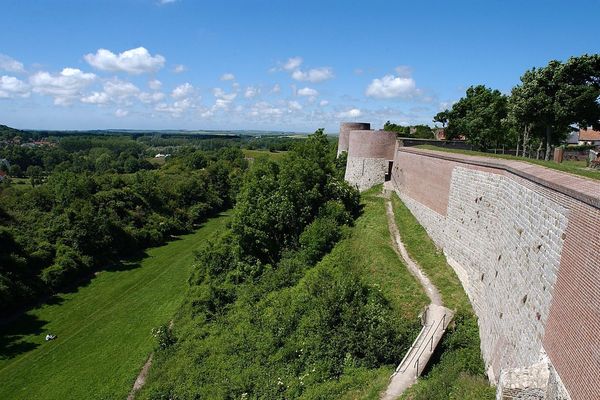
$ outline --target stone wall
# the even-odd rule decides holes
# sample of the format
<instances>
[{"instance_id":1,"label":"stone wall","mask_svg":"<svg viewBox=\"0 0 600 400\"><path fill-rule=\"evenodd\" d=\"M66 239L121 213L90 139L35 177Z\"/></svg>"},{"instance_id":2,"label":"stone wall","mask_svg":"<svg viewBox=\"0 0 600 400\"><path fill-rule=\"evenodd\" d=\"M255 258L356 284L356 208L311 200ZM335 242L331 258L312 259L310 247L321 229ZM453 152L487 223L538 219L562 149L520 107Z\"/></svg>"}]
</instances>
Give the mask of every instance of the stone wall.
<instances>
[{"instance_id":1,"label":"stone wall","mask_svg":"<svg viewBox=\"0 0 600 400\"><path fill-rule=\"evenodd\" d=\"M375 158L353 157L349 156L347 160L345 175L345 180L359 189L359 191L363 191L383 182L388 169L388 163L387 159Z\"/></svg>"},{"instance_id":2,"label":"stone wall","mask_svg":"<svg viewBox=\"0 0 600 400\"><path fill-rule=\"evenodd\" d=\"M507 398L600 399L600 225L600 184L528 164L413 149L399 148L394 158L392 181L400 196L439 247L443 250L462 283L479 318L482 351L491 381L500 384L499 394Z\"/></svg>"}]
</instances>

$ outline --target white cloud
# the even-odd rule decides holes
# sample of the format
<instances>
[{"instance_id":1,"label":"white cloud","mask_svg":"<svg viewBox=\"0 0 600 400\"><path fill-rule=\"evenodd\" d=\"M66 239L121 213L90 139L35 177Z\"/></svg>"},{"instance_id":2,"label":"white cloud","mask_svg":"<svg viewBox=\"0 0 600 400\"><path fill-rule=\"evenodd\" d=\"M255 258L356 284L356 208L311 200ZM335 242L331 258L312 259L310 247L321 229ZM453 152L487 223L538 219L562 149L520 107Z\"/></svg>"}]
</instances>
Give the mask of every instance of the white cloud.
<instances>
[{"instance_id":1,"label":"white cloud","mask_svg":"<svg viewBox=\"0 0 600 400\"><path fill-rule=\"evenodd\" d=\"M85 73L78 69L74 68L64 68L59 74L55 75L42 71L31 76L29 80L34 92L42 94L49 95L54 97L54 104L61 105L69 104L72 100L81 95L81 91L96 79L96 75L92 73Z\"/></svg>"},{"instance_id":2,"label":"white cloud","mask_svg":"<svg viewBox=\"0 0 600 400\"><path fill-rule=\"evenodd\" d=\"M253 98L257 96L260 92L260 89L252 86L248 86L245 91L244 96L246 98Z\"/></svg>"},{"instance_id":3,"label":"white cloud","mask_svg":"<svg viewBox=\"0 0 600 400\"><path fill-rule=\"evenodd\" d=\"M118 109L115 112L115 116L119 118L121 118L126 117L129 113L129 111L128 110Z\"/></svg>"},{"instance_id":4,"label":"white cloud","mask_svg":"<svg viewBox=\"0 0 600 400\"><path fill-rule=\"evenodd\" d=\"M161 88L162 84L162 82L156 79L155 79L148 81L148 86L153 90L158 90Z\"/></svg>"},{"instance_id":5,"label":"white cloud","mask_svg":"<svg viewBox=\"0 0 600 400\"><path fill-rule=\"evenodd\" d=\"M8 98L16 96L24 97L28 97L30 93L29 91L29 87L27 84L15 77L9 76L0 76L0 98Z\"/></svg>"},{"instance_id":6,"label":"white cloud","mask_svg":"<svg viewBox=\"0 0 600 400\"><path fill-rule=\"evenodd\" d=\"M397 77L393 75L386 75L379 79L374 79L365 91L366 96L382 99L397 98L410 98L419 94L419 90L416 87L415 81L409 77Z\"/></svg>"},{"instance_id":7,"label":"white cloud","mask_svg":"<svg viewBox=\"0 0 600 400\"><path fill-rule=\"evenodd\" d=\"M292 72L292 78L299 81L307 81L315 83L327 80L333 78L334 76L332 68L328 67L322 67L318 68L310 69L308 71L296 70Z\"/></svg>"},{"instance_id":8,"label":"white cloud","mask_svg":"<svg viewBox=\"0 0 600 400\"><path fill-rule=\"evenodd\" d=\"M223 89L219 88L214 88L213 90L213 94L216 98L229 101L233 101L237 96L237 93L226 93Z\"/></svg>"},{"instance_id":9,"label":"white cloud","mask_svg":"<svg viewBox=\"0 0 600 400\"><path fill-rule=\"evenodd\" d=\"M138 97L142 103L156 103L163 100L165 98L165 94L161 92L148 93L144 92L145 93L140 93Z\"/></svg>"},{"instance_id":10,"label":"white cloud","mask_svg":"<svg viewBox=\"0 0 600 400\"><path fill-rule=\"evenodd\" d=\"M308 87L304 87L304 88L298 90L297 93L299 96L314 97L318 96L319 94L320 93L316 90Z\"/></svg>"},{"instance_id":11,"label":"white cloud","mask_svg":"<svg viewBox=\"0 0 600 400\"><path fill-rule=\"evenodd\" d=\"M173 117L180 117L183 113L189 109L194 107L194 106L191 100L186 98L186 99L176 101L170 105L165 103L161 103L156 106L155 109L158 112L170 113Z\"/></svg>"},{"instance_id":12,"label":"white cloud","mask_svg":"<svg viewBox=\"0 0 600 400\"><path fill-rule=\"evenodd\" d=\"M339 118L356 118L361 116L362 114L361 110L356 108L355 108L342 112L338 113L337 116Z\"/></svg>"},{"instance_id":13,"label":"white cloud","mask_svg":"<svg viewBox=\"0 0 600 400\"><path fill-rule=\"evenodd\" d=\"M123 100L129 97L137 95L140 91L135 85L130 82L120 80L116 79L112 79L114 80L106 81L103 86L104 91L110 98L116 101Z\"/></svg>"},{"instance_id":14,"label":"white cloud","mask_svg":"<svg viewBox=\"0 0 600 400\"><path fill-rule=\"evenodd\" d=\"M255 117L276 117L282 115L284 112L284 110L278 107L275 107L270 104L266 102L258 102L252 106L249 115Z\"/></svg>"},{"instance_id":15,"label":"white cloud","mask_svg":"<svg viewBox=\"0 0 600 400\"><path fill-rule=\"evenodd\" d=\"M280 93L281 89L280 85L279 84L275 84L272 88L270 92L275 94Z\"/></svg>"},{"instance_id":16,"label":"white cloud","mask_svg":"<svg viewBox=\"0 0 600 400\"><path fill-rule=\"evenodd\" d=\"M226 81L235 80L235 75L231 73L224 73L220 78L221 81Z\"/></svg>"},{"instance_id":17,"label":"white cloud","mask_svg":"<svg viewBox=\"0 0 600 400\"><path fill-rule=\"evenodd\" d=\"M97 91L93 92L89 95L85 96L80 99L83 103L94 104L105 104L109 102L110 101L110 97L104 92L95 92Z\"/></svg>"},{"instance_id":18,"label":"white cloud","mask_svg":"<svg viewBox=\"0 0 600 400\"><path fill-rule=\"evenodd\" d=\"M174 66L173 71L175 73L181 73L187 70L187 69L188 68L181 64L179 64Z\"/></svg>"},{"instance_id":19,"label":"white cloud","mask_svg":"<svg viewBox=\"0 0 600 400\"><path fill-rule=\"evenodd\" d=\"M319 104L319 105L323 107L328 105L329 103L329 101L325 100L321 100Z\"/></svg>"},{"instance_id":20,"label":"white cloud","mask_svg":"<svg viewBox=\"0 0 600 400\"><path fill-rule=\"evenodd\" d=\"M295 70L302 64L303 60L301 57L291 57L293 58L289 58L283 66L283 70L291 71Z\"/></svg>"},{"instance_id":21,"label":"white cloud","mask_svg":"<svg viewBox=\"0 0 600 400\"><path fill-rule=\"evenodd\" d=\"M191 84L187 82L183 84L178 86L172 91L171 96L176 99L180 99L188 96L193 93L194 89L192 85Z\"/></svg>"},{"instance_id":22,"label":"white cloud","mask_svg":"<svg viewBox=\"0 0 600 400\"><path fill-rule=\"evenodd\" d=\"M295 101L289 101L288 104L288 108L291 110L300 110L303 108L301 104L299 102Z\"/></svg>"},{"instance_id":23,"label":"white cloud","mask_svg":"<svg viewBox=\"0 0 600 400\"><path fill-rule=\"evenodd\" d=\"M127 72L133 74L138 74L156 71L164 66L165 60L164 56L158 55L152 56L145 47L139 47L138 48L127 50L117 55L106 49L100 49L94 54L88 54L83 57L90 65L100 70L107 71L116 71Z\"/></svg>"},{"instance_id":24,"label":"white cloud","mask_svg":"<svg viewBox=\"0 0 600 400\"><path fill-rule=\"evenodd\" d=\"M0 54L0 70L2 70L15 73L19 73L24 72L24 67L22 63L6 55L2 54Z\"/></svg>"},{"instance_id":25,"label":"white cloud","mask_svg":"<svg viewBox=\"0 0 600 400\"><path fill-rule=\"evenodd\" d=\"M178 0L159 0L159 3L162 5L170 4L175 2Z\"/></svg>"}]
</instances>

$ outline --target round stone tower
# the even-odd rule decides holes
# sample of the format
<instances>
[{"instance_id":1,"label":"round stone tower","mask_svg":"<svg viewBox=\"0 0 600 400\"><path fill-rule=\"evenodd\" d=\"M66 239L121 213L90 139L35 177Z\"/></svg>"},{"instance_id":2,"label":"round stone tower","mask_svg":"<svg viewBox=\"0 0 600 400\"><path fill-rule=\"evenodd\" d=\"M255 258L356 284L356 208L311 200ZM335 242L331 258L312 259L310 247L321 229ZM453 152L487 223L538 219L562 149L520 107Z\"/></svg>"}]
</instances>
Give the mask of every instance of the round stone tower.
<instances>
[{"instance_id":1,"label":"round stone tower","mask_svg":"<svg viewBox=\"0 0 600 400\"><path fill-rule=\"evenodd\" d=\"M382 183L391 176L391 170L396 148L396 133L383 130L351 130L348 135L348 154L345 175L345 180L351 184L357 186L360 191L365 190L375 185Z\"/></svg>"},{"instance_id":2,"label":"round stone tower","mask_svg":"<svg viewBox=\"0 0 600 400\"><path fill-rule=\"evenodd\" d=\"M337 155L339 156L343 151L348 152L349 148L349 135L351 131L358 130L370 130L370 123L354 122L342 122L340 125Z\"/></svg>"}]
</instances>

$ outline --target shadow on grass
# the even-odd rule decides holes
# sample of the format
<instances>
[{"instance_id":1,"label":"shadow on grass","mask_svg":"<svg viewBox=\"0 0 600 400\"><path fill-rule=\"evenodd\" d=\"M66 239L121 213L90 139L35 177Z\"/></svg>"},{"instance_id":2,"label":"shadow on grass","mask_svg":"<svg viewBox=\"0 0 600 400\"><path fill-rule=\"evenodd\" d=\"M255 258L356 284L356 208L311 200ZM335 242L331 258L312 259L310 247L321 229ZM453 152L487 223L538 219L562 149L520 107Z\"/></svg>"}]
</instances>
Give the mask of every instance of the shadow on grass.
<instances>
[{"instance_id":1,"label":"shadow on grass","mask_svg":"<svg viewBox=\"0 0 600 400\"><path fill-rule=\"evenodd\" d=\"M0 360L13 358L18 355L32 350L38 347L40 344L22 340L29 335L41 335L44 331L43 327L46 325L47 321L42 320L35 316L30 314L23 314L8 325L0 327Z\"/></svg>"}]
</instances>

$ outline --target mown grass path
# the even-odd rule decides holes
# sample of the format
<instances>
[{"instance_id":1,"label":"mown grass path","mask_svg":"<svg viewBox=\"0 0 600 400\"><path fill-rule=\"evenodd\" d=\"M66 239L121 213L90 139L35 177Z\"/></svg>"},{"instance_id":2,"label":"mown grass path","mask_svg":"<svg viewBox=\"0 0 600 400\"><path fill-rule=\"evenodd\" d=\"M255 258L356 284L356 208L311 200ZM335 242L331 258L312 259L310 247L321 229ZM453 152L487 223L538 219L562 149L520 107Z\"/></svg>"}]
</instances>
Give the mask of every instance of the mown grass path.
<instances>
[{"instance_id":1,"label":"mown grass path","mask_svg":"<svg viewBox=\"0 0 600 400\"><path fill-rule=\"evenodd\" d=\"M9 325L0 329L0 399L125 399L154 344L150 332L152 328L169 321L182 300L194 257L193 253L210 237L225 227L228 217L224 215L209 221L196 232L179 238L163 246L149 249L144 259L124 263L119 269L101 272L87 285L74 292L58 296L52 303L30 311ZM59 336L55 341L45 342L44 336L50 332Z\"/></svg>"}]
</instances>

